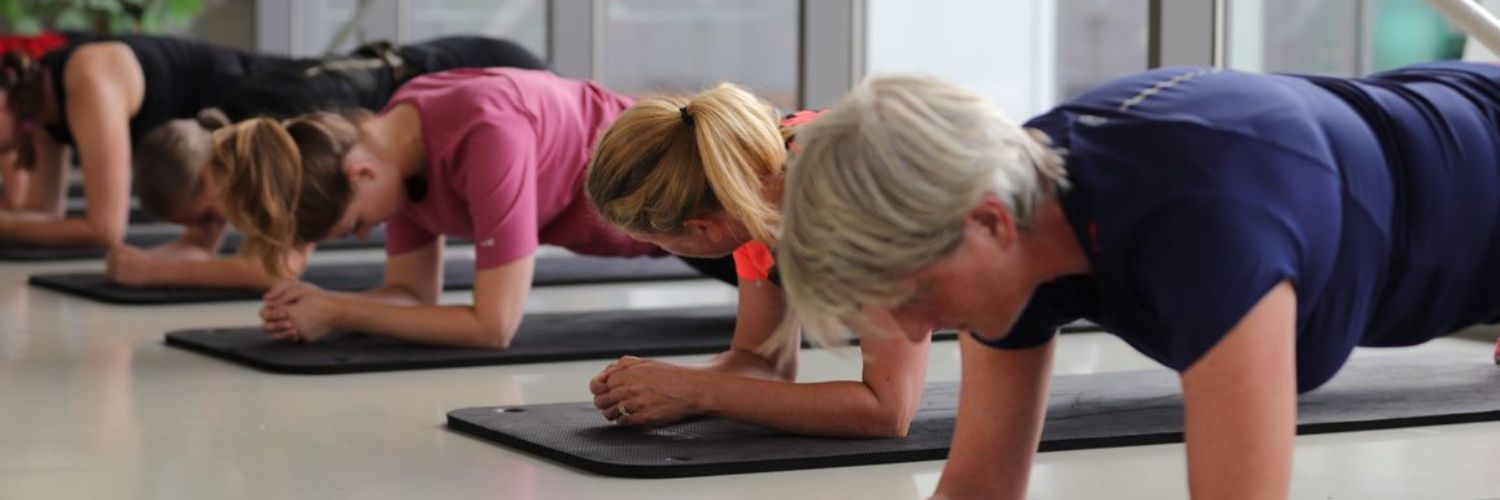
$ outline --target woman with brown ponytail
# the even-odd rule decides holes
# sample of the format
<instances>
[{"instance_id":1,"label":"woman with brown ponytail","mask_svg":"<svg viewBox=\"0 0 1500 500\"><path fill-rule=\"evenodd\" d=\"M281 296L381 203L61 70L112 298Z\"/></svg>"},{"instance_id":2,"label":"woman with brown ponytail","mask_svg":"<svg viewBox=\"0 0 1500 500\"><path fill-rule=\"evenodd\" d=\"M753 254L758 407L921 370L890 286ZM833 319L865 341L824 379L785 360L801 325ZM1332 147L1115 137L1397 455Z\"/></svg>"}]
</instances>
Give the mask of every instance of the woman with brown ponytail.
<instances>
[{"instance_id":1,"label":"woman with brown ponytail","mask_svg":"<svg viewBox=\"0 0 1500 500\"><path fill-rule=\"evenodd\" d=\"M364 233L385 222L387 260L383 287L359 293L330 293L304 283L286 282L267 292L261 314L265 331L277 340L312 341L336 331L357 331L425 343L496 348L507 348L519 323L532 278L534 253L541 243L560 246L578 253L622 257L666 254L653 245L638 242L600 222L582 193L583 172L594 137L631 102L591 82L564 79L544 71L494 68L449 71L418 77L399 89L385 110L375 117L317 113L281 122L265 118L245 121L217 133L209 174L228 220L246 234L243 254L278 275L285 275L285 256L325 238ZM476 267L473 305L439 306L445 235L475 241Z\"/></svg>"},{"instance_id":2,"label":"woman with brown ponytail","mask_svg":"<svg viewBox=\"0 0 1500 500\"><path fill-rule=\"evenodd\" d=\"M222 102L223 113L213 108L199 113L196 118L173 120L150 131L137 143L132 165L135 178L149 180L134 183L134 192L143 210L159 219L193 227L174 243L146 251L127 246L115 247L108 256L106 271L113 281L133 285L166 285L210 287L268 288L276 280L257 267L248 267L243 259L217 256L227 227L214 202L216 194L204 173L212 153L211 133L233 121L259 117L288 118L320 110L378 110L385 106L400 85L419 75L463 67L509 67L545 70L546 64L517 43L508 40L469 36L450 36L400 46L378 43L356 49L349 57L320 60L298 60L261 69L243 81ZM289 255L290 274L298 274L310 248Z\"/></svg>"},{"instance_id":3,"label":"woman with brown ponytail","mask_svg":"<svg viewBox=\"0 0 1500 500\"><path fill-rule=\"evenodd\" d=\"M132 145L150 130L173 119L192 117L203 109L216 105L241 79L263 66L288 61L275 56L254 56L235 50L177 38L133 35L102 37L69 33L69 44L34 61L18 51L5 54L0 72L0 151L19 150L15 165L4 173L26 172L6 179L6 185L26 185L25 199L12 200L20 209L0 211L0 241L50 247L113 247L122 241L129 213ZM66 166L75 152L82 168L86 215L76 218L64 218Z\"/></svg>"},{"instance_id":4,"label":"woman with brown ponytail","mask_svg":"<svg viewBox=\"0 0 1500 500\"><path fill-rule=\"evenodd\" d=\"M661 425L698 415L709 414L799 434L850 437L904 437L920 401L930 343L905 341L901 335L862 338L863 380L795 384L798 344L771 345L778 328L797 328L784 317L787 307L770 248L777 241L781 192L789 150L795 154L795 126L816 119L817 113L801 112L779 121L772 107L737 86L725 84L691 98L667 97L642 100L619 117L600 140L589 169L587 187L592 202L604 219L638 240L653 243L674 254L702 258L733 256L739 285L738 319L731 349L701 366L681 366L626 356L590 381L595 402L606 418L625 425Z\"/></svg>"},{"instance_id":5,"label":"woman with brown ponytail","mask_svg":"<svg viewBox=\"0 0 1500 500\"><path fill-rule=\"evenodd\" d=\"M266 115L285 118L312 111L382 107L400 84L420 74L460 67L508 66L541 69L546 65L519 45L506 40L464 36L446 37L398 47L378 43L358 49L348 57L321 60L255 55L191 40L133 35L103 38L69 33L70 45L35 63L17 54L6 58L7 78L0 80L0 103L6 95L24 96L28 105L0 111L0 153L15 141L26 157L3 172L8 192L31 184L32 192L6 196L12 212L0 213L0 240L46 246L109 246L106 271L112 281L129 285L173 285L250 288L268 288L275 279L240 259L219 257L227 227L213 203L215 197L202 172L211 152L210 133L234 120ZM180 239L148 250L121 244L131 187L145 211L160 220L187 226ZM87 211L83 219L62 218L62 155L76 148L82 159ZM83 107L93 92L134 98L133 116L109 106ZM289 255L288 267L299 273L306 251ZM118 71L100 58L129 55L119 67L136 71ZM60 83L69 79L92 82L75 91ZM109 131L89 133L85 142L79 127L103 127ZM7 121L24 125L20 137L4 127ZM55 120L59 108L68 116Z\"/></svg>"}]
</instances>

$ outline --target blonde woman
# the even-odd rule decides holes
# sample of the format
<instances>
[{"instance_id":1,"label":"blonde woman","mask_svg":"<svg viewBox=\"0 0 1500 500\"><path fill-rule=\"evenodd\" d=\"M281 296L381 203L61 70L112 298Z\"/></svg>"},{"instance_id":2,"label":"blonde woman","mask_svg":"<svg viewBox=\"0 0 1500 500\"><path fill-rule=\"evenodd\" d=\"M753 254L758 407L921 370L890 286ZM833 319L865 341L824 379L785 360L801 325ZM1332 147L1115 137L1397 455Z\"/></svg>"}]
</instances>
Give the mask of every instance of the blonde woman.
<instances>
[{"instance_id":1,"label":"blonde woman","mask_svg":"<svg viewBox=\"0 0 1500 500\"><path fill-rule=\"evenodd\" d=\"M582 178L589 148L601 130L630 104L630 100L591 82L564 79L545 71L492 68L448 71L418 77L397 91L382 114L350 117L322 112L289 120L255 119L216 132L215 154L208 172L227 220L247 235L242 253L276 275L285 276L285 257L303 246L331 237L366 233L381 222L387 224L385 282L381 288L358 293L331 293L303 283L284 283L268 291L261 313L264 328L275 340L314 341L336 331L351 330L417 342L502 349L508 346L521 320L532 277L535 250L544 242L585 254L616 256L665 255L652 244L637 242L599 222L582 194ZM475 284L472 305L440 306L443 240L450 235L475 241Z\"/></svg>"},{"instance_id":2,"label":"blonde woman","mask_svg":"<svg viewBox=\"0 0 1500 500\"><path fill-rule=\"evenodd\" d=\"M1208 68L1167 68L1113 80L1029 122L1036 135L1009 121L983 97L941 81L909 77L876 78L858 86L832 112L800 133L804 152L794 163L786 197L782 265L790 303L809 324L858 324L868 311L885 310L915 333L938 325L972 332L962 338L963 372L957 427L937 495L946 498L1023 498L1046 412L1051 361L1057 327L1082 317L1094 321L1144 354L1181 374L1189 486L1193 498L1286 498L1291 477L1297 393L1321 386L1339 370L1355 346L1409 346L1500 316L1500 136L1500 66L1438 62L1355 79L1251 74Z\"/></svg>"},{"instance_id":3,"label":"blonde woman","mask_svg":"<svg viewBox=\"0 0 1500 500\"><path fill-rule=\"evenodd\" d=\"M784 171L789 149L795 150L795 129L802 123L816 119L816 113L802 112L782 120L769 105L739 87L725 84L690 98L662 97L643 100L624 112L600 139L589 168L587 186L590 199L606 221L640 241L652 243L676 255L705 258L734 257L739 291L738 319L731 348L702 366L684 366L629 357L614 363L593 379L589 386L604 417L624 425L661 425L698 415L713 415L801 434L854 437L892 437L905 435L922 394L929 343L911 342L895 337L865 339L863 346L863 380L796 384L798 341L764 348L784 319L787 303L776 272L771 248L775 246Z\"/></svg>"}]
</instances>

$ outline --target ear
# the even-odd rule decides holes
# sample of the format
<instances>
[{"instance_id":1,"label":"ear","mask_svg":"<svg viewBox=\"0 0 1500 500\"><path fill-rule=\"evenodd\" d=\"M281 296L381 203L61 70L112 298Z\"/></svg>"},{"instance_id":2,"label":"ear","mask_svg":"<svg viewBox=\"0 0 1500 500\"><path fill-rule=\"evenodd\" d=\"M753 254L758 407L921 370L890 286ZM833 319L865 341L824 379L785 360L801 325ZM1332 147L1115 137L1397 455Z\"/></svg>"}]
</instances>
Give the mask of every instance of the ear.
<instances>
[{"instance_id":1,"label":"ear","mask_svg":"<svg viewBox=\"0 0 1500 500\"><path fill-rule=\"evenodd\" d=\"M374 164L362 155L352 152L345 158L344 170L346 177L351 184L355 184L361 181L375 180L378 176L378 172Z\"/></svg>"},{"instance_id":2,"label":"ear","mask_svg":"<svg viewBox=\"0 0 1500 500\"><path fill-rule=\"evenodd\" d=\"M684 227L688 234L695 236L707 237L711 241L717 241L723 232L723 224L719 221L711 216L690 218L684 222Z\"/></svg>"},{"instance_id":3,"label":"ear","mask_svg":"<svg viewBox=\"0 0 1500 500\"><path fill-rule=\"evenodd\" d=\"M980 231L984 235L994 239L1001 245L1007 247L1015 242L1018 232L1010 209L995 195L991 193L985 193L970 211L965 218L967 229Z\"/></svg>"}]
</instances>

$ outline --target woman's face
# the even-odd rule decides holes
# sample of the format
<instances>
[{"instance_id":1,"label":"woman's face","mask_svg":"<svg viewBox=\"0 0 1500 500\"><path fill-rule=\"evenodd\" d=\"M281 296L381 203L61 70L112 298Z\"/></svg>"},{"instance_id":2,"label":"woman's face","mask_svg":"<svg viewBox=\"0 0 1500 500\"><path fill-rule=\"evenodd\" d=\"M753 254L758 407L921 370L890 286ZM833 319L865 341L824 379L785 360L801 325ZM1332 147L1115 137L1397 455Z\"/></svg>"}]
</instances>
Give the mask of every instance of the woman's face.
<instances>
[{"instance_id":1,"label":"woman's face","mask_svg":"<svg viewBox=\"0 0 1500 500\"><path fill-rule=\"evenodd\" d=\"M1030 300L1032 288L1019 271L1022 264L1015 244L1003 245L990 227L970 221L966 223L965 235L958 248L948 255L914 273L910 283L913 293L908 299L888 310L905 335L915 342L924 339L933 329L948 328L972 333L985 340L995 340L1007 336L1015 318Z\"/></svg>"},{"instance_id":2,"label":"woman's face","mask_svg":"<svg viewBox=\"0 0 1500 500\"><path fill-rule=\"evenodd\" d=\"M207 177L209 169L205 168L199 187L198 192L187 204L184 209L167 222L191 226L207 226L224 224L225 220L222 212L217 203L217 193L212 184Z\"/></svg>"},{"instance_id":3,"label":"woman's face","mask_svg":"<svg viewBox=\"0 0 1500 500\"><path fill-rule=\"evenodd\" d=\"M408 202L404 180L394 168L380 166L368 160L368 156L357 150L351 152L346 160L345 173L351 184L352 193L350 202L343 216L330 232L327 238L354 236L367 238L371 230L402 210Z\"/></svg>"}]
</instances>

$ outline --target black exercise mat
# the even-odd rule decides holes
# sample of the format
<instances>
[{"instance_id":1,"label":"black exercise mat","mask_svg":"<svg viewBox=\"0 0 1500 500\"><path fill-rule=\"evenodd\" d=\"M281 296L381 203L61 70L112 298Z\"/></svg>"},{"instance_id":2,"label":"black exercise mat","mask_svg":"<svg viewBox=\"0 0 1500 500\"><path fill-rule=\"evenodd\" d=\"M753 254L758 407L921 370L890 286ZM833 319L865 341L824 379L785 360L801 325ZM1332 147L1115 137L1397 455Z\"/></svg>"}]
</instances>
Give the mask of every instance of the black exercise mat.
<instances>
[{"instance_id":1,"label":"black exercise mat","mask_svg":"<svg viewBox=\"0 0 1500 500\"><path fill-rule=\"evenodd\" d=\"M498 350L424 345L376 336L348 335L327 341L301 344L274 342L257 327L177 331L166 334L166 344L277 373L325 374L548 362L588 359L608 359L626 355L655 356L720 352L728 348L735 322L733 306L563 313L526 314L509 350Z\"/></svg>"},{"instance_id":2,"label":"black exercise mat","mask_svg":"<svg viewBox=\"0 0 1500 500\"><path fill-rule=\"evenodd\" d=\"M12 244L0 244L0 261L37 261L101 259L105 256L106 250L98 248L51 248ZM317 249L324 250L382 248L384 244L384 227L373 228L368 239L353 237L336 238L320 243ZM181 233L178 228L170 228L158 230L154 229L127 233L124 239L127 244L143 248L156 246L177 239ZM242 238L238 233L230 233L226 238L222 253L231 253L237 250Z\"/></svg>"},{"instance_id":3,"label":"black exercise mat","mask_svg":"<svg viewBox=\"0 0 1500 500\"><path fill-rule=\"evenodd\" d=\"M532 286L541 286L692 279L703 277L678 258L611 258L588 256L557 256L537 258ZM111 283L102 272L33 275L28 279L32 285L104 302L122 304L172 304L246 300L258 300L264 292L256 289L239 289L163 286L135 287ZM309 266L301 278L326 290L355 291L376 288L383 282L384 262L317 264ZM444 268L444 290L465 290L473 288L474 274L472 258L447 259Z\"/></svg>"},{"instance_id":4,"label":"black exercise mat","mask_svg":"<svg viewBox=\"0 0 1500 500\"><path fill-rule=\"evenodd\" d=\"M605 421L591 403L576 403L459 409L448 414L449 428L602 475L633 477L680 477L833 467L944 459L950 443L958 398L956 383L930 384L906 439L834 439L795 436L720 419L704 419L651 430L616 427ZM1494 420L1500 419L1500 369L1484 356L1407 356L1354 359L1330 384L1299 398L1299 435ZM1182 442L1181 397L1177 375L1167 370L1148 371L1060 376L1053 378L1051 399L1040 450L1051 451Z\"/></svg>"},{"instance_id":5,"label":"black exercise mat","mask_svg":"<svg viewBox=\"0 0 1500 500\"><path fill-rule=\"evenodd\" d=\"M274 342L257 327L181 330L166 334L165 344L276 373L303 374L328 374L549 362L591 359L610 359L626 355L657 356L716 353L729 349L735 322L734 306L689 307L685 308L561 313L536 313L526 315L508 351L425 345L376 336L348 335L327 341L303 344ZM933 340L955 340L954 332L937 332ZM1090 331L1092 325L1073 325L1063 331Z\"/></svg>"}]
</instances>

